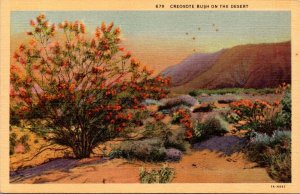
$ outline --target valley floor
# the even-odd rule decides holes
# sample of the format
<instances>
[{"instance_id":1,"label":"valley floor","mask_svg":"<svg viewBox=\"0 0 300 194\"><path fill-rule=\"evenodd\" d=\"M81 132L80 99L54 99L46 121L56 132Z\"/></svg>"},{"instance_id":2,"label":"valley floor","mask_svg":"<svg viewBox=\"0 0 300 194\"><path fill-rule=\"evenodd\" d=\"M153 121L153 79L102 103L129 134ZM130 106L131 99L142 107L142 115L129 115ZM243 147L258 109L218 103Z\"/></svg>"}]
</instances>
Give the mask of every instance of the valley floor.
<instances>
[{"instance_id":1,"label":"valley floor","mask_svg":"<svg viewBox=\"0 0 300 194\"><path fill-rule=\"evenodd\" d=\"M236 152L230 155L226 152L233 150L233 148L241 145L242 141L236 136L225 136L213 138L195 146L195 149L188 154L184 155L180 162L167 162L168 166L175 169L175 176L172 183L261 183L276 182L268 176L266 169L257 166L255 163L249 162L241 152ZM161 167L163 163L146 163L138 161L128 161L124 159L114 159L110 160L105 158L95 157L94 158L78 160L74 159L57 159L41 165L34 167L16 171L11 174L11 182L14 183L139 183L139 173L142 166L148 169L157 169Z\"/></svg>"}]
</instances>

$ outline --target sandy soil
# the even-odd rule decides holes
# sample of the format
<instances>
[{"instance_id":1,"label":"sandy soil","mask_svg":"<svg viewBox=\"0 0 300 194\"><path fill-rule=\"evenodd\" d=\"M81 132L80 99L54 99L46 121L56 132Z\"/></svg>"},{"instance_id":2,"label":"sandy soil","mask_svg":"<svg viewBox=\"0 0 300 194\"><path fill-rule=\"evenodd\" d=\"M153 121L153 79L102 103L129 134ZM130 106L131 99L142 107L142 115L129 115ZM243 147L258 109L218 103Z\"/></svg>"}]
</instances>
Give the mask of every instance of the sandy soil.
<instances>
[{"instance_id":1,"label":"sandy soil","mask_svg":"<svg viewBox=\"0 0 300 194\"><path fill-rule=\"evenodd\" d=\"M82 160L66 159L59 159L39 166L35 168L27 169L23 170L18 173L11 174L11 183L139 183L139 176L140 168L144 167L147 169L159 168L162 164L145 163L136 161L130 162L123 159L115 159L111 160L100 158L93 158ZM172 183L252 183L257 182L261 183L270 182L274 182L268 175L265 169L257 167L255 163L251 163L244 159L244 155L240 153L236 153L230 156L226 156L219 152L205 150L200 151L194 151L187 155L185 155L181 161L177 163L168 163L168 166L175 169L175 176Z\"/></svg>"}]
</instances>

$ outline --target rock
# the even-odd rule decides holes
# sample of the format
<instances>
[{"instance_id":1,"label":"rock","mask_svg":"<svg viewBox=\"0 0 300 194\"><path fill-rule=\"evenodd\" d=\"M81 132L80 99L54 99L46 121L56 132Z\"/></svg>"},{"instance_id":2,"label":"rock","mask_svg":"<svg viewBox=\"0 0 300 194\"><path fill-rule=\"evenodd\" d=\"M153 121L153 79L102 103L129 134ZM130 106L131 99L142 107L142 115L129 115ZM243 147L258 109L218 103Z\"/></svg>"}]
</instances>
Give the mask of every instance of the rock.
<instances>
[{"instance_id":1,"label":"rock","mask_svg":"<svg viewBox=\"0 0 300 194\"><path fill-rule=\"evenodd\" d=\"M199 96L204 97L208 97L209 95L205 93L201 93L201 95Z\"/></svg>"},{"instance_id":2,"label":"rock","mask_svg":"<svg viewBox=\"0 0 300 194\"><path fill-rule=\"evenodd\" d=\"M212 105L211 105L207 103L201 103L203 104L196 105L191 108L191 110L193 113L196 112L208 112L212 110L213 109Z\"/></svg>"},{"instance_id":3,"label":"rock","mask_svg":"<svg viewBox=\"0 0 300 194\"><path fill-rule=\"evenodd\" d=\"M236 100L230 99L222 99L218 100L218 103L223 104L228 104L233 102Z\"/></svg>"},{"instance_id":4,"label":"rock","mask_svg":"<svg viewBox=\"0 0 300 194\"><path fill-rule=\"evenodd\" d=\"M166 150L167 160L174 161L179 161L182 157L182 152L179 150L174 148L170 148Z\"/></svg>"}]
</instances>

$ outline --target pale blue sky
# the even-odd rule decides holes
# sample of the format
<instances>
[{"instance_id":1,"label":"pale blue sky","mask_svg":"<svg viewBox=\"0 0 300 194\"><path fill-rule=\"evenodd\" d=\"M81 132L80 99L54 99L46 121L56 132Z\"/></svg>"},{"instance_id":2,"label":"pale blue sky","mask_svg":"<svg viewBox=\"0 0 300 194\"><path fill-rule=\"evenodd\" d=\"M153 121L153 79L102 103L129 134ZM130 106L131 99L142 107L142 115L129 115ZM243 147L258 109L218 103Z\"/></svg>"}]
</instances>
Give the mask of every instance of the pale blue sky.
<instances>
[{"instance_id":1,"label":"pale blue sky","mask_svg":"<svg viewBox=\"0 0 300 194\"><path fill-rule=\"evenodd\" d=\"M287 41L291 39L291 29L290 12L286 11L57 11L48 11L44 12L49 20L54 23L58 23L67 20L73 21L78 20L84 21L87 26L87 31L94 31L95 27L103 21L107 23L113 21L116 25L121 27L122 33L122 37L132 50L138 53L142 52L152 56L154 52L164 52L173 55L179 52L188 55L194 52L211 52L237 45L252 43L263 43ZM11 29L13 34L24 32L30 29L29 24L29 20L34 18L41 12L23 11L14 11L11 15ZM144 50L149 47L149 51Z\"/></svg>"}]
</instances>

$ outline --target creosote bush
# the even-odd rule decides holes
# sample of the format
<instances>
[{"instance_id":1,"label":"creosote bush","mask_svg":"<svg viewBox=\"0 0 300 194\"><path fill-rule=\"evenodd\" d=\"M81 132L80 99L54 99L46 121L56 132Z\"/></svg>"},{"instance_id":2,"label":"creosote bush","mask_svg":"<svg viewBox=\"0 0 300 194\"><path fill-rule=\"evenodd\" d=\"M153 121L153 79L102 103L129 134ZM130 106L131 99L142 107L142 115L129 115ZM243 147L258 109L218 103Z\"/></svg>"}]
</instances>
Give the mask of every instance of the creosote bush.
<instances>
[{"instance_id":1,"label":"creosote bush","mask_svg":"<svg viewBox=\"0 0 300 194\"><path fill-rule=\"evenodd\" d=\"M67 21L57 24L51 24L42 13L34 20L29 21L32 29L26 34L31 38L28 43L22 43L13 56L14 60L11 66L11 105L11 121L25 120L33 126L31 130L36 133L43 132L49 140L57 144L70 147L77 158L89 157L93 149L103 142L124 134L124 129L137 123L130 122L134 115L131 110L144 109L143 101L150 98L156 100L166 97L168 92L166 88L171 81L160 76L152 77L152 71L141 65L137 60L132 57L130 52L125 52L121 44L120 36L121 30L112 23L108 25L104 23L96 29L92 36L86 36L86 26L81 22L77 21L73 22Z\"/></svg>"}]
</instances>

